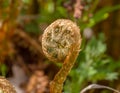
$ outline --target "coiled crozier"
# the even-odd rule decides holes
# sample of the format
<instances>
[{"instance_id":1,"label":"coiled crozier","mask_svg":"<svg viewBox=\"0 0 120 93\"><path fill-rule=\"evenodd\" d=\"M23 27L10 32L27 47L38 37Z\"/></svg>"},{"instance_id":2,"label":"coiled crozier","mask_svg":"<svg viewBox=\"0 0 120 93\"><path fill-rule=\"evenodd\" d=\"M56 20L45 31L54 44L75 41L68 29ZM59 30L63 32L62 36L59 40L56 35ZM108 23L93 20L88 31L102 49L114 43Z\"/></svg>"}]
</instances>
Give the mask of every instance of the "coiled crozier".
<instances>
[{"instance_id":1,"label":"coiled crozier","mask_svg":"<svg viewBox=\"0 0 120 93\"><path fill-rule=\"evenodd\" d=\"M59 19L57 20L48 26L44 32L42 38L42 48L45 55L49 60L54 61L60 62L64 61L64 60L68 54L69 51L71 46L72 45L76 43L79 43L80 39L81 40L79 27L75 24L77 23L72 22L71 20L65 19Z\"/></svg>"}]
</instances>

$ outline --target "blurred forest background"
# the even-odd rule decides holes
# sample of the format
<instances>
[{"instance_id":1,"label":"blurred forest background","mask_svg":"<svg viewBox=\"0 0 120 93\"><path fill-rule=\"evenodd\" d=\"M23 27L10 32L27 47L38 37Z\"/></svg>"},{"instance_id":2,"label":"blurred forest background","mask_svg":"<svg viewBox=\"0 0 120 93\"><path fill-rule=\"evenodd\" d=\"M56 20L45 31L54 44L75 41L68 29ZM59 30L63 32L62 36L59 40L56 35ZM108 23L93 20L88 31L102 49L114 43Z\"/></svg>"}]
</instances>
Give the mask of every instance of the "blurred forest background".
<instances>
[{"instance_id":1,"label":"blurred forest background","mask_svg":"<svg viewBox=\"0 0 120 93\"><path fill-rule=\"evenodd\" d=\"M52 80L54 76L59 70L62 65L61 63L54 63L49 61L44 55L41 48L41 40L42 34L46 27L55 20L63 18L69 19L75 21L81 29L82 40L82 44L81 51L79 54L78 58L74 67L70 73L64 85L64 93L79 93L81 89L92 83L96 83L112 87L120 91L120 0L0 0L0 75L6 77L15 87L18 93L49 93L49 82ZM91 90L86 93L112 93L112 92L105 90Z\"/></svg>"}]
</instances>

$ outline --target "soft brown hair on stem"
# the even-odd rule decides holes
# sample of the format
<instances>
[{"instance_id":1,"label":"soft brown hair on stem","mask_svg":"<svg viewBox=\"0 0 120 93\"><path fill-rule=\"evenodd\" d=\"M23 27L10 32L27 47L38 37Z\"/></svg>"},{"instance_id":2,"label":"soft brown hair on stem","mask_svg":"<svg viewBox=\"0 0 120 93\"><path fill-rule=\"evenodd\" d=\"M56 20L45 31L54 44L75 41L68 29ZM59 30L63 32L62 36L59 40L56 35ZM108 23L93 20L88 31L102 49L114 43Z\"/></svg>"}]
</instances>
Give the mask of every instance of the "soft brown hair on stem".
<instances>
[{"instance_id":1,"label":"soft brown hair on stem","mask_svg":"<svg viewBox=\"0 0 120 93\"><path fill-rule=\"evenodd\" d=\"M81 43L81 39L79 27L73 22L67 19L58 19L49 26L46 29L43 34L42 41L42 48L45 55L49 60L57 62L63 62L63 65L59 72L57 73L53 80L50 84L50 93L61 93L63 88L63 84L66 79L66 78L74 64L79 52Z\"/></svg>"}]
</instances>

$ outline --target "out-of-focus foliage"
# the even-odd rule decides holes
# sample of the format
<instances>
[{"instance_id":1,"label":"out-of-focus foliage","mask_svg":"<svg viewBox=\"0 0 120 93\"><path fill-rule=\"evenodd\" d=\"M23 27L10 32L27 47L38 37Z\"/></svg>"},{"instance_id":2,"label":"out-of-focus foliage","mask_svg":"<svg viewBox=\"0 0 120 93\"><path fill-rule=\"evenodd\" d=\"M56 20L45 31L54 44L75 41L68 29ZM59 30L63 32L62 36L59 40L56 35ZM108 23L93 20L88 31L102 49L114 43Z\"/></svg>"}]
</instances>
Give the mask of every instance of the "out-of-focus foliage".
<instances>
[{"instance_id":1,"label":"out-of-focus foliage","mask_svg":"<svg viewBox=\"0 0 120 93\"><path fill-rule=\"evenodd\" d=\"M2 76L6 76L6 74L8 70L6 65L5 64L1 64L0 67L0 71Z\"/></svg>"},{"instance_id":2,"label":"out-of-focus foliage","mask_svg":"<svg viewBox=\"0 0 120 93\"><path fill-rule=\"evenodd\" d=\"M17 10L19 10L17 6L21 3L18 1L12 0L10 3L10 0L0 0L0 63L4 61L4 59L7 55L11 55L13 51L11 44L10 39L13 35L15 27L16 19L17 16L19 11Z\"/></svg>"},{"instance_id":3,"label":"out-of-focus foliage","mask_svg":"<svg viewBox=\"0 0 120 93\"><path fill-rule=\"evenodd\" d=\"M119 70L120 66L119 62L116 62L111 58L105 54L106 50L106 44L104 42L104 38L103 34L101 34L97 37L99 38L92 37L90 41L87 44L84 49L81 50L83 51L81 51L79 56L78 57L77 62L74 68L71 72L67 81L64 88L65 89L65 93L76 93L80 92L81 88L82 88L89 82L93 83L97 83L97 81L104 80L112 81L113 80L117 79L119 74L118 72L115 72Z\"/></svg>"},{"instance_id":4,"label":"out-of-focus foliage","mask_svg":"<svg viewBox=\"0 0 120 93\"><path fill-rule=\"evenodd\" d=\"M108 18L109 17L109 13L116 10L120 9L120 5L115 5L117 6L108 6L104 7L95 13L91 14L93 16L90 17L87 15L84 16L83 20L80 24L81 30L85 29L87 27L92 27L98 23ZM89 21L87 23L85 22L84 24L84 21ZM96 1L97 1L98 0L96 0ZM90 18L87 18L88 17Z\"/></svg>"}]
</instances>

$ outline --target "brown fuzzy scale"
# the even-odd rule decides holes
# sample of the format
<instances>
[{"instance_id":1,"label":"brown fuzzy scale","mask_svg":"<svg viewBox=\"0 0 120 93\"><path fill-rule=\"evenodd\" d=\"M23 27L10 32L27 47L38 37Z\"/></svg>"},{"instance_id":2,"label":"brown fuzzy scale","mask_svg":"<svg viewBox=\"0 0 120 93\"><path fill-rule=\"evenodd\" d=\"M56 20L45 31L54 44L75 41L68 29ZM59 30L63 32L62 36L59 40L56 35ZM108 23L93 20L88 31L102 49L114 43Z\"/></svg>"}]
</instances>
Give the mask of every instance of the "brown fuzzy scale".
<instances>
[{"instance_id":1,"label":"brown fuzzy scale","mask_svg":"<svg viewBox=\"0 0 120 93\"><path fill-rule=\"evenodd\" d=\"M9 81L2 77L0 77L0 93L16 93L15 89L14 88L10 83Z\"/></svg>"},{"instance_id":2,"label":"brown fuzzy scale","mask_svg":"<svg viewBox=\"0 0 120 93\"><path fill-rule=\"evenodd\" d=\"M59 19L57 20L47 27L43 34L42 41L42 48L45 55L48 59L55 62L58 61L56 62L61 62L65 60L66 56L67 56L70 49L71 45L79 41L80 39L80 35L79 31L80 31L78 26L73 22L67 19Z\"/></svg>"}]
</instances>

